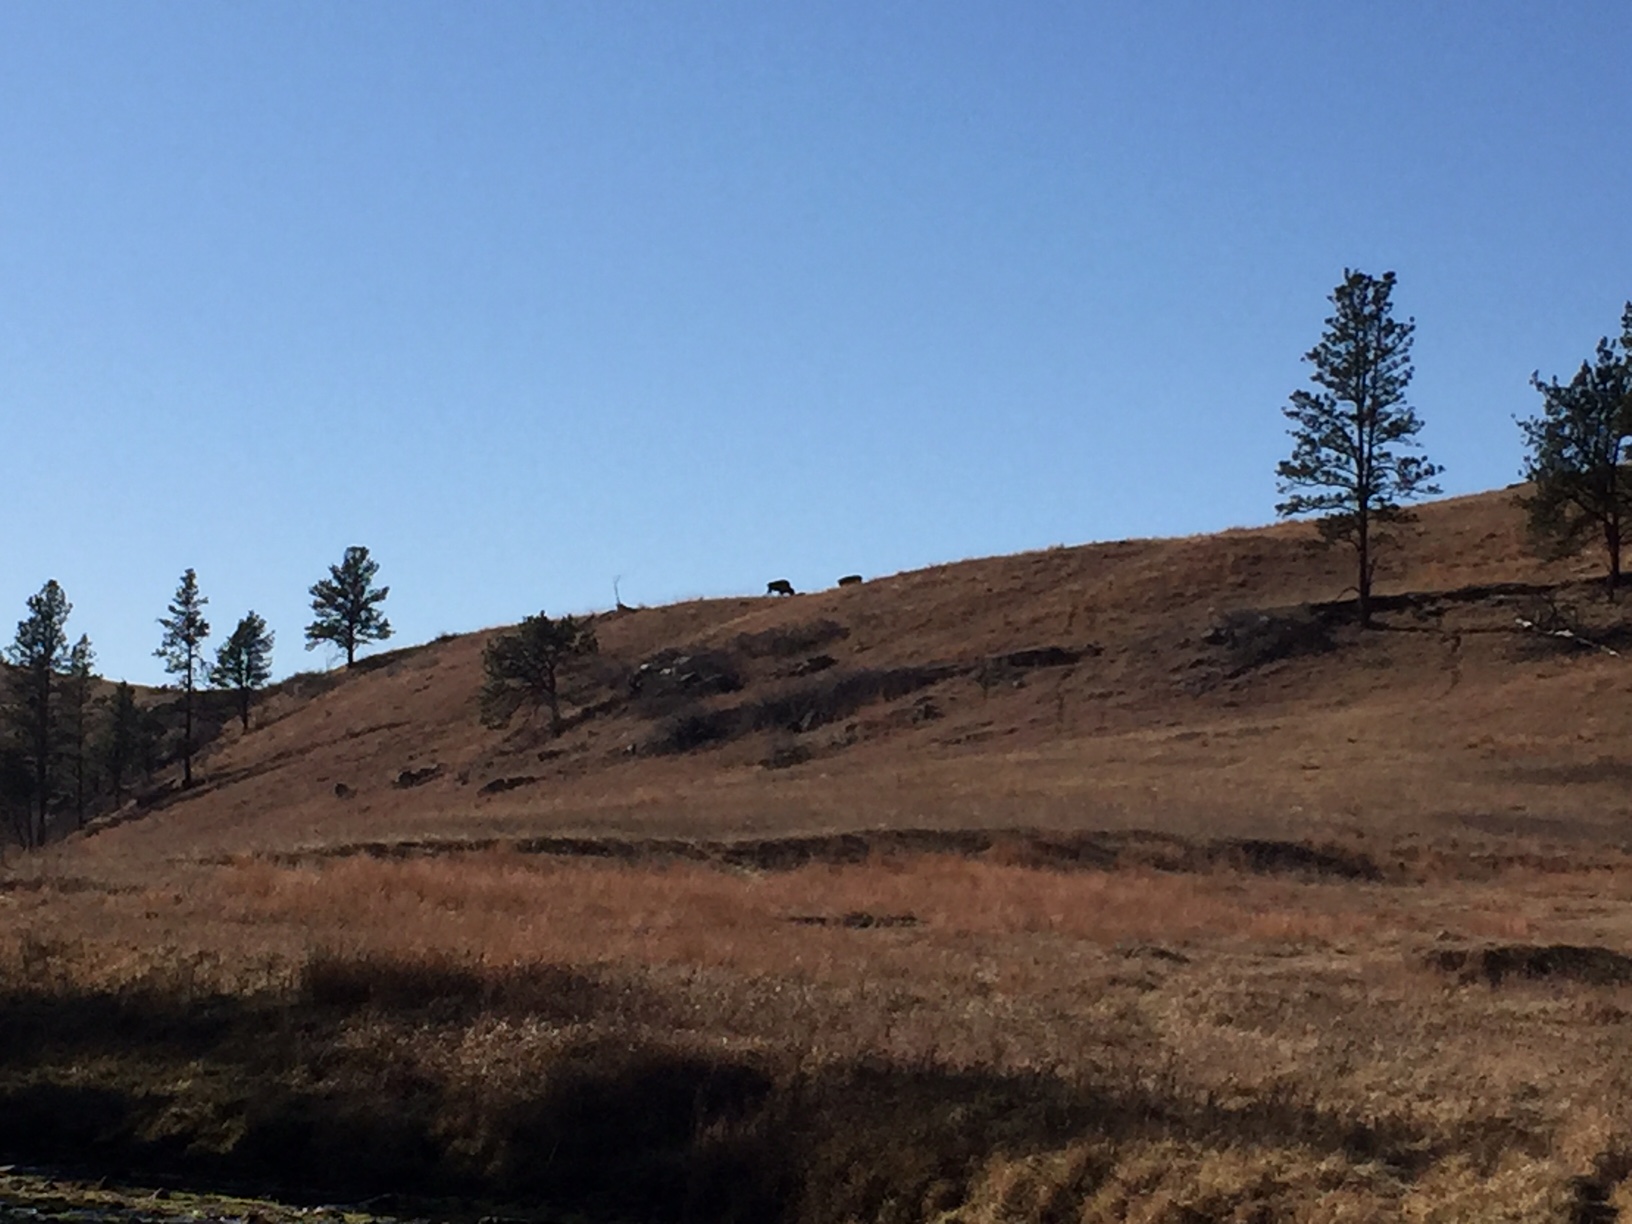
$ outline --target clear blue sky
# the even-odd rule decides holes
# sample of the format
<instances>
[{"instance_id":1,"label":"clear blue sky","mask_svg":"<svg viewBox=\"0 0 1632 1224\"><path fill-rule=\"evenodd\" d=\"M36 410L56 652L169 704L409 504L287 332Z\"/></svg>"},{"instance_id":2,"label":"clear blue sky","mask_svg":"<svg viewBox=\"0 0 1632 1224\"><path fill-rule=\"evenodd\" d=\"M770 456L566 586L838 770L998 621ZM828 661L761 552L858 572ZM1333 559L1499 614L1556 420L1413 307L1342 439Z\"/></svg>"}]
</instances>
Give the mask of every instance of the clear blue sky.
<instances>
[{"instance_id":1,"label":"clear blue sky","mask_svg":"<svg viewBox=\"0 0 1632 1224\"><path fill-rule=\"evenodd\" d=\"M1632 297L1632 4L1454 3L778 3L52 3L0 0L0 408L6 469L0 525L0 636L47 577L62 581L109 674L159 680L156 621L185 567L196 567L219 638L252 606L277 630L279 673L331 661L301 650L310 584L354 542L379 559L399 642L611 603L614 575L628 603L760 590L777 576L803 586L1063 542L1208 530L1273 518L1275 463L1290 450L1281 415L1345 266L1398 273L1397 312L1417 317L1415 402L1448 491L1475 491L1516 479L1532 370L1568 375Z\"/></svg>"}]
</instances>

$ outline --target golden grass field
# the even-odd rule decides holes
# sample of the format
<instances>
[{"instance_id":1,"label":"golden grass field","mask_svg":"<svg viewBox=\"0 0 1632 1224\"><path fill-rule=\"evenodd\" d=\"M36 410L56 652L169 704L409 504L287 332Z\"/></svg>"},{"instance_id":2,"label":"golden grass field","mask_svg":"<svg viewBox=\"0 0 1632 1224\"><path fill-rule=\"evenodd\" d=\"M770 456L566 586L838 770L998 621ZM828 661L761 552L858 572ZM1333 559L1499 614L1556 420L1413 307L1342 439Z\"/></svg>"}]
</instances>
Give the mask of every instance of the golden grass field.
<instances>
[{"instance_id":1,"label":"golden grass field","mask_svg":"<svg viewBox=\"0 0 1632 1224\"><path fill-rule=\"evenodd\" d=\"M433 1214L612 1220L917 1221L1614 1220L1632 1196L1632 864L1627 833L1632 657L1541 636L1516 625L1558 605L1596 643L1621 642L1621 611L1590 587L1592 558L1546 565L1528 556L1510 491L1427 506L1381 573L1382 629L1362 634L1321 603L1343 599L1345 554L1315 550L1303 526L1089 546L952 565L790 599L711 600L602 617L602 656L578 669L566 735L478 725L481 633L395 653L352 675L290 680L204 756L195 790L160 794L7 869L0 887L0 1145L42 1162L335 1194L436 1195ZM1268 611L1287 632L1267 644L1219 634Z\"/></svg>"}]
</instances>

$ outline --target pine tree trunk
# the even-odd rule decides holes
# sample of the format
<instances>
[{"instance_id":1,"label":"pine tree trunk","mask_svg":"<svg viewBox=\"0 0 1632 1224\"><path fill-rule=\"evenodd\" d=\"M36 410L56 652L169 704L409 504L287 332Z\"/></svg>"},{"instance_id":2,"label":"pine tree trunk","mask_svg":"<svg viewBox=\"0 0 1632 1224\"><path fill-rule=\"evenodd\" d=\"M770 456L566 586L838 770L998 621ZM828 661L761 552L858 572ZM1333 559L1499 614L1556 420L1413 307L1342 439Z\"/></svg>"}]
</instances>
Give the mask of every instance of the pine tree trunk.
<instances>
[{"instance_id":1,"label":"pine tree trunk","mask_svg":"<svg viewBox=\"0 0 1632 1224\"><path fill-rule=\"evenodd\" d=\"M36 849L43 845L43 840L51 778L50 759L52 732L50 716L50 674L48 670L43 675L36 689L37 719L35 726L35 782L36 798L30 833L30 847Z\"/></svg>"},{"instance_id":2,"label":"pine tree trunk","mask_svg":"<svg viewBox=\"0 0 1632 1224\"><path fill-rule=\"evenodd\" d=\"M185 790L192 785L191 762L193 731L193 691L189 680L184 699L184 732L183 749L184 771L182 785Z\"/></svg>"},{"instance_id":3,"label":"pine tree trunk","mask_svg":"<svg viewBox=\"0 0 1632 1224\"><path fill-rule=\"evenodd\" d=\"M1609 600L1615 601L1618 597L1621 574L1621 550L1622 544L1619 520L1613 517L1605 522L1605 543L1609 566L1607 582Z\"/></svg>"},{"instance_id":4,"label":"pine tree trunk","mask_svg":"<svg viewBox=\"0 0 1632 1224\"><path fill-rule=\"evenodd\" d=\"M1362 628L1371 628L1371 614L1372 567L1370 554L1369 523L1367 515L1362 511L1358 517L1356 544L1358 557L1358 577L1357 586L1359 623Z\"/></svg>"}]
</instances>

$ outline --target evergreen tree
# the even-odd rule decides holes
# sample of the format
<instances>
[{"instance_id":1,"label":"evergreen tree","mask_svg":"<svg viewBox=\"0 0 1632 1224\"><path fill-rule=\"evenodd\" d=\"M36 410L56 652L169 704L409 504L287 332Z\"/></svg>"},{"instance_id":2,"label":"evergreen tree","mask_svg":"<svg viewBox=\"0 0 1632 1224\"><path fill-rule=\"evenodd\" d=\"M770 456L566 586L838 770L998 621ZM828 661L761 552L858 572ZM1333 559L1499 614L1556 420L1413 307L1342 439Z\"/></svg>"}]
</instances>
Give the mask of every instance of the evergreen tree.
<instances>
[{"instance_id":1,"label":"evergreen tree","mask_svg":"<svg viewBox=\"0 0 1632 1224\"><path fill-rule=\"evenodd\" d=\"M194 569L190 568L185 571L175 596L168 608L168 616L157 621L164 632L155 656L163 660L167 672L179 678L182 697L184 725L181 747L184 766L182 784L184 788L193 784L191 772L196 689L203 678L202 647L211 630L202 610L209 600L200 594Z\"/></svg>"},{"instance_id":2,"label":"evergreen tree","mask_svg":"<svg viewBox=\"0 0 1632 1224\"><path fill-rule=\"evenodd\" d=\"M52 579L27 601L29 615L18 624L14 642L7 652L10 662L18 669L13 678L15 692L10 712L22 756L32 770L29 811L22 839L29 848L36 848L43 843L47 813L55 792L58 725L56 705L58 678L68 665L69 654L65 626L72 607L58 583Z\"/></svg>"},{"instance_id":3,"label":"evergreen tree","mask_svg":"<svg viewBox=\"0 0 1632 1224\"><path fill-rule=\"evenodd\" d=\"M1632 448L1632 303L1627 304L1623 316L1623 335L1618 343L1600 338L1593 360L1584 362L1569 383L1543 382L1537 372L1531 382L1544 398L1541 416L1519 422L1529 449L1523 475L1533 486L1530 494L1519 499L1527 514L1532 541L1544 552L1554 556L1574 554L1595 534L1602 543L1607 563L1607 587L1613 599L1621 581L1623 544L1632 521L1632 475L1622 470Z\"/></svg>"},{"instance_id":4,"label":"evergreen tree","mask_svg":"<svg viewBox=\"0 0 1632 1224\"><path fill-rule=\"evenodd\" d=\"M324 642L334 643L345 651L347 668L353 667L357 649L368 642L385 640L393 634L389 621L379 612L379 606L389 594L389 587L376 588L372 584L379 567L370 557L366 547L347 547L341 564L330 567L330 576L309 588L315 620L305 629L306 647L309 651Z\"/></svg>"},{"instance_id":5,"label":"evergreen tree","mask_svg":"<svg viewBox=\"0 0 1632 1224\"><path fill-rule=\"evenodd\" d=\"M271 677L270 658L275 636L268 628L264 619L251 610L241 620L218 651L216 662L211 672L211 682L217 687L233 690L237 695L243 731L248 731L251 698Z\"/></svg>"},{"instance_id":6,"label":"evergreen tree","mask_svg":"<svg viewBox=\"0 0 1632 1224\"><path fill-rule=\"evenodd\" d=\"M115 807L122 806L126 778L143 762L143 715L135 700L134 689L122 680L116 687L108 706L101 739L99 756L112 791Z\"/></svg>"},{"instance_id":7,"label":"evergreen tree","mask_svg":"<svg viewBox=\"0 0 1632 1224\"><path fill-rule=\"evenodd\" d=\"M156 771L166 763L165 747L168 731L163 718L157 708L150 706L138 710L136 749L136 760L140 764L145 782L150 785L154 782Z\"/></svg>"},{"instance_id":8,"label":"evergreen tree","mask_svg":"<svg viewBox=\"0 0 1632 1224\"><path fill-rule=\"evenodd\" d=\"M93 703L92 694L93 670L95 658L88 636L82 635L70 650L64 692L67 736L73 774L76 827L83 828L86 815L88 792L88 765L89 719Z\"/></svg>"},{"instance_id":9,"label":"evergreen tree","mask_svg":"<svg viewBox=\"0 0 1632 1224\"><path fill-rule=\"evenodd\" d=\"M1295 390L1283 414L1292 422L1293 454L1277 466L1278 490L1286 499L1276 506L1280 517L1316 514L1323 542L1349 544L1356 552L1358 609L1362 625L1370 625L1376 548L1385 538L1381 525L1411 520L1399 501L1441 491L1432 481L1441 470L1421 456L1402 453L1415 447L1422 422L1403 397L1414 371L1409 358L1415 320L1399 321L1392 317L1393 271L1377 278L1346 268L1344 280L1329 297L1335 309L1317 346L1304 356L1315 367L1311 379L1318 390Z\"/></svg>"},{"instance_id":10,"label":"evergreen tree","mask_svg":"<svg viewBox=\"0 0 1632 1224\"><path fill-rule=\"evenodd\" d=\"M569 615L554 621L543 612L525 618L515 630L492 638L484 651L485 680L480 699L483 722L492 727L504 727L521 707L528 704L535 710L549 708L553 736L562 730L557 670L570 657L595 653L599 649L591 618L579 620Z\"/></svg>"}]
</instances>

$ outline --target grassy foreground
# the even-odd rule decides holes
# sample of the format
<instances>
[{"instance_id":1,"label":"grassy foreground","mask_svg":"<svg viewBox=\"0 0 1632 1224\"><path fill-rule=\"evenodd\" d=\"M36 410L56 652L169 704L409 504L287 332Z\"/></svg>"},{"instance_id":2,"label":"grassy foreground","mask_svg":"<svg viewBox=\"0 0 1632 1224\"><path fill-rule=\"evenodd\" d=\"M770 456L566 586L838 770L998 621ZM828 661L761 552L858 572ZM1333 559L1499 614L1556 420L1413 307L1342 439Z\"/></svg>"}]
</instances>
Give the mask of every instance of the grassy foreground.
<instances>
[{"instance_id":1,"label":"grassy foreground","mask_svg":"<svg viewBox=\"0 0 1632 1224\"><path fill-rule=\"evenodd\" d=\"M109 883L48 867L7 878L0 980L0 1144L14 1156L135 1175L154 1171L356 1199L383 1193L511 1204L481 1213L640 1220L855 1221L1609 1220L1632 1199L1632 960L1606 949L1628 945L1632 860L1609 850L1558 858L1515 844L1476 855L1121 837L964 834L956 845L772 843L728 856L605 858L508 852L177 864L145 884Z\"/></svg>"}]
</instances>

